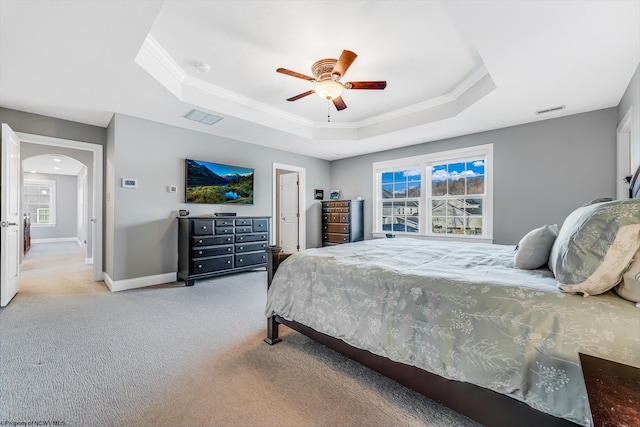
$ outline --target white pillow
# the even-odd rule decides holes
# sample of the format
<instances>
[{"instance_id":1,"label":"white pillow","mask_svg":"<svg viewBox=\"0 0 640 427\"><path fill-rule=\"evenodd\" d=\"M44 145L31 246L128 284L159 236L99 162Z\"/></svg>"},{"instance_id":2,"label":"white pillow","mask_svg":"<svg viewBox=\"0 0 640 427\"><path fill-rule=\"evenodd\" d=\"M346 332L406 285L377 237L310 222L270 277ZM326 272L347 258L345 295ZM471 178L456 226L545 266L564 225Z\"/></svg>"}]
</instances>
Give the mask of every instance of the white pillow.
<instances>
[{"instance_id":1,"label":"white pillow","mask_svg":"<svg viewBox=\"0 0 640 427\"><path fill-rule=\"evenodd\" d=\"M549 267L554 274L561 290L572 293L581 293L586 296L600 294L613 288L621 281L624 273L628 268L634 256L640 247L640 198L599 203L579 208L569 215L562 226L552 248L549 260Z\"/></svg>"},{"instance_id":2,"label":"white pillow","mask_svg":"<svg viewBox=\"0 0 640 427\"><path fill-rule=\"evenodd\" d=\"M549 258L552 246L558 234L558 228L555 223L554 225L548 225L532 230L523 237L517 245L514 260L514 268L532 270L541 267L548 263Z\"/></svg>"},{"instance_id":3,"label":"white pillow","mask_svg":"<svg viewBox=\"0 0 640 427\"><path fill-rule=\"evenodd\" d=\"M620 296L628 300L636 303L640 303L640 251L636 254L635 259L628 270L624 273L622 281L614 289Z\"/></svg>"}]
</instances>

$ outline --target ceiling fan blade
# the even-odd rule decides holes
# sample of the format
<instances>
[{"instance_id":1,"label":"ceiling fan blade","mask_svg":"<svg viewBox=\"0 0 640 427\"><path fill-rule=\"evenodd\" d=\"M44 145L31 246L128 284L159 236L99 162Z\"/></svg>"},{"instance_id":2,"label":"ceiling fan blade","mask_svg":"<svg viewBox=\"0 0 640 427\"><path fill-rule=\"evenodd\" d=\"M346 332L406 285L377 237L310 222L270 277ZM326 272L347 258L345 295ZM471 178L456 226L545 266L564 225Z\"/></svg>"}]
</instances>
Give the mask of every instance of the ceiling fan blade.
<instances>
[{"instance_id":1,"label":"ceiling fan blade","mask_svg":"<svg viewBox=\"0 0 640 427\"><path fill-rule=\"evenodd\" d=\"M346 109L347 107L342 98L341 97L337 97L332 99L333 103L338 111Z\"/></svg>"},{"instance_id":2,"label":"ceiling fan blade","mask_svg":"<svg viewBox=\"0 0 640 427\"><path fill-rule=\"evenodd\" d=\"M380 90L386 88L386 81L364 81L360 82L348 82L344 84L346 89L376 89Z\"/></svg>"},{"instance_id":3,"label":"ceiling fan blade","mask_svg":"<svg viewBox=\"0 0 640 427\"><path fill-rule=\"evenodd\" d=\"M309 90L309 91L302 93L293 97L287 99L287 101L295 101L299 99L307 96L316 92L313 90Z\"/></svg>"},{"instance_id":4,"label":"ceiling fan blade","mask_svg":"<svg viewBox=\"0 0 640 427\"><path fill-rule=\"evenodd\" d=\"M353 52L344 49L341 55L333 69L332 73L337 75L344 76L346 72L358 55Z\"/></svg>"},{"instance_id":5,"label":"ceiling fan blade","mask_svg":"<svg viewBox=\"0 0 640 427\"><path fill-rule=\"evenodd\" d=\"M283 68L279 68L275 71L277 72L295 77L305 80L315 82L316 80L315 78L310 76L306 75L293 71Z\"/></svg>"}]
</instances>

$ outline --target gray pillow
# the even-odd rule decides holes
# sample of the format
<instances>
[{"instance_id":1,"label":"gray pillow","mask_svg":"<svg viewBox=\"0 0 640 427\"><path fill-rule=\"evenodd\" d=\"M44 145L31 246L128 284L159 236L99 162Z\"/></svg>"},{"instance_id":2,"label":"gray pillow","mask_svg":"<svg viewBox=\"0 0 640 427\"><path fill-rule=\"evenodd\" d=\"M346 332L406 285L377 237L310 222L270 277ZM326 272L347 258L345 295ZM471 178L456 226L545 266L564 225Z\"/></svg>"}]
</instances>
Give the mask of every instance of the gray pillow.
<instances>
[{"instance_id":1,"label":"gray pillow","mask_svg":"<svg viewBox=\"0 0 640 427\"><path fill-rule=\"evenodd\" d=\"M525 269L530 270L540 268L548 263L550 253L554 242L558 234L558 228L555 223L554 225L547 225L533 230L528 233L521 239L516 248L514 263L514 267L520 269Z\"/></svg>"},{"instance_id":2,"label":"gray pillow","mask_svg":"<svg viewBox=\"0 0 640 427\"><path fill-rule=\"evenodd\" d=\"M600 203L578 208L568 216L561 228L552 248L549 260L549 267L554 274L559 286L563 291L588 295L594 295L608 291L619 283L640 246L640 200L623 200Z\"/></svg>"}]
</instances>

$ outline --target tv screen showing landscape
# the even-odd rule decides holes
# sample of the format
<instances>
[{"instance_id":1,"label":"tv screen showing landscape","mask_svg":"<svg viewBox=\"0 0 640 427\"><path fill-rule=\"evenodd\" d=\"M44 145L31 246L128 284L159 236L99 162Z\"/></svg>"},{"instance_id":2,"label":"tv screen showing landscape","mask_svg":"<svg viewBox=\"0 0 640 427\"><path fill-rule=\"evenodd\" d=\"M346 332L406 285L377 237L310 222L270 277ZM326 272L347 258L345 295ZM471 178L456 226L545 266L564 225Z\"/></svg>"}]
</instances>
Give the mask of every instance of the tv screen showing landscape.
<instances>
[{"instance_id":1,"label":"tv screen showing landscape","mask_svg":"<svg viewBox=\"0 0 640 427\"><path fill-rule=\"evenodd\" d=\"M253 204L254 176L254 169L197 160L186 159L186 203L220 204Z\"/></svg>"}]
</instances>

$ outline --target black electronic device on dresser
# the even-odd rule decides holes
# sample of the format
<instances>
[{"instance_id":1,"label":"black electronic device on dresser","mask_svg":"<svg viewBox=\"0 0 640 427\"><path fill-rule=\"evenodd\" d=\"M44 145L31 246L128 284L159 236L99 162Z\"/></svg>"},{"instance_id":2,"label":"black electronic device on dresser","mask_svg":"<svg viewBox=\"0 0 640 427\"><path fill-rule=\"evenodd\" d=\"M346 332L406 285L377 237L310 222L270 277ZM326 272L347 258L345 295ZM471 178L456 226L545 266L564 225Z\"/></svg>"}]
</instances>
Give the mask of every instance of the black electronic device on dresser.
<instances>
[{"instance_id":1,"label":"black electronic device on dresser","mask_svg":"<svg viewBox=\"0 0 640 427\"><path fill-rule=\"evenodd\" d=\"M192 286L196 280L226 274L266 267L266 254L264 250L269 243L269 217L250 217L231 216L227 217L178 217L179 223L178 250L178 280L184 280L186 286Z\"/></svg>"},{"instance_id":2,"label":"black electronic device on dresser","mask_svg":"<svg viewBox=\"0 0 640 427\"><path fill-rule=\"evenodd\" d=\"M328 246L359 241L364 240L363 200L332 200L332 201L322 201L322 246Z\"/></svg>"}]
</instances>

